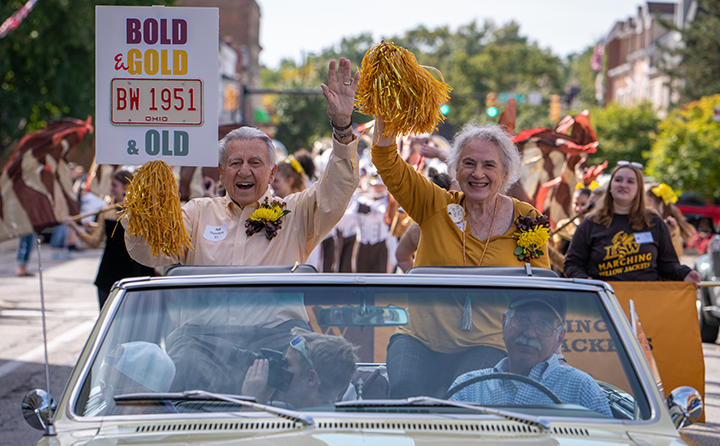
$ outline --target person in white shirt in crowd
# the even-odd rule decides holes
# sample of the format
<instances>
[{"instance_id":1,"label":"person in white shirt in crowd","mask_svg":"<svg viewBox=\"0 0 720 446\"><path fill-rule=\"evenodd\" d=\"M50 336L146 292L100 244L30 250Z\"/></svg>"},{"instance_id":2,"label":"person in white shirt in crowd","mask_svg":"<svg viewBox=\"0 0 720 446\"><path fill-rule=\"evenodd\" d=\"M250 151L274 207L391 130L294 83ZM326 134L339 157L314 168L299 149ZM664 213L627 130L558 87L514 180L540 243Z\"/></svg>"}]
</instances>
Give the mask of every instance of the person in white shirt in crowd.
<instances>
[{"instance_id":1,"label":"person in white shirt in crowd","mask_svg":"<svg viewBox=\"0 0 720 446\"><path fill-rule=\"evenodd\" d=\"M388 203L388 194L387 189L379 176L373 176L368 182L368 191L358 197L357 218L357 226L358 230L357 237L358 245L356 257L356 273L384 273L388 271L389 246L387 242L390 238L390 229L385 220L385 215Z\"/></svg>"}]
</instances>

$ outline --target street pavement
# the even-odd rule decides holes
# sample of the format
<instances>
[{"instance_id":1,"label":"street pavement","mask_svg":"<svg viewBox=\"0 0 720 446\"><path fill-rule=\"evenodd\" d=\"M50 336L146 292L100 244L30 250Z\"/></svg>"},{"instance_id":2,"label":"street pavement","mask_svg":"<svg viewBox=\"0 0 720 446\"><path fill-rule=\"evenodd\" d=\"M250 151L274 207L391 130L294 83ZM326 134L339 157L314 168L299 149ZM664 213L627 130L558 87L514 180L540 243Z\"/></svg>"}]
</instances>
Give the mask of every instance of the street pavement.
<instances>
[{"instance_id":1,"label":"street pavement","mask_svg":"<svg viewBox=\"0 0 720 446\"><path fill-rule=\"evenodd\" d=\"M32 446L41 438L42 433L31 428L23 419L20 408L24 393L35 388L46 389L42 323L40 315L40 283L38 276L37 250L32 253L29 270L35 276L15 278L15 259L17 240L0 242L0 446ZM88 250L72 253L73 259L53 259L49 247L44 244L42 248L44 290L50 377L50 392L59 401L67 381L98 315L98 302L94 281L102 250ZM697 424L684 429L681 434L689 445L707 446L720 444L720 344L704 344L706 375L705 404L706 424ZM680 261L691 266L694 257L683 257Z\"/></svg>"}]
</instances>

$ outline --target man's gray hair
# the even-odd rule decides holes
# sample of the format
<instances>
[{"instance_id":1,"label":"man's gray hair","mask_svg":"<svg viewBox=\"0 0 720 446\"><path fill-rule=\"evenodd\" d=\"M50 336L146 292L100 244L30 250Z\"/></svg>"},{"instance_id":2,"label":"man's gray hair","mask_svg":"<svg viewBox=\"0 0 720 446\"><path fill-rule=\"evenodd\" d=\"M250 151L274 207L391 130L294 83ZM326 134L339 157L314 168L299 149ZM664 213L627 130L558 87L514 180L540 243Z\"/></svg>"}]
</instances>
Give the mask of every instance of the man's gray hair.
<instances>
[{"instance_id":1,"label":"man's gray hair","mask_svg":"<svg viewBox=\"0 0 720 446\"><path fill-rule=\"evenodd\" d=\"M262 140L266 143L268 150L268 158L271 167L277 164L277 156L276 149L270 137L262 131L254 127L247 126L236 129L227 134L223 139L219 141L218 152L219 150L219 163L224 166L228 160L227 148L226 147L227 143L234 140L250 141L256 139Z\"/></svg>"},{"instance_id":2,"label":"man's gray hair","mask_svg":"<svg viewBox=\"0 0 720 446\"><path fill-rule=\"evenodd\" d=\"M461 131L456 136L447 156L448 172L452 178L456 180L456 174L459 161L464 147L469 143L473 141L487 141L493 143L499 150L502 166L507 174L507 179L500 189L500 192L505 193L513 184L517 182L520 176L521 158L520 153L509 135L504 128L496 125L482 126L474 123L470 123L465 125Z\"/></svg>"}]
</instances>

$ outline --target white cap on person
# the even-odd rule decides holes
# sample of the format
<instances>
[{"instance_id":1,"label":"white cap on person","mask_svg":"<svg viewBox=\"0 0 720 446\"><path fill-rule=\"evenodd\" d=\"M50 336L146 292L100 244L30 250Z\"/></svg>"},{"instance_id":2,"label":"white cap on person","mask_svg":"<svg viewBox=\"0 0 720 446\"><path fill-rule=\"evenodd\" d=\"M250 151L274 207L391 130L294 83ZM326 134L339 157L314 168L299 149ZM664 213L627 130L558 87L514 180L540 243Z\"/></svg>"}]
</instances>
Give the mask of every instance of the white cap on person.
<instances>
[{"instance_id":1,"label":"white cap on person","mask_svg":"<svg viewBox=\"0 0 720 446\"><path fill-rule=\"evenodd\" d=\"M118 371L139 384L155 392L168 392L175 378L176 368L171 358L156 344L140 341L122 344L113 351L111 364Z\"/></svg>"}]
</instances>

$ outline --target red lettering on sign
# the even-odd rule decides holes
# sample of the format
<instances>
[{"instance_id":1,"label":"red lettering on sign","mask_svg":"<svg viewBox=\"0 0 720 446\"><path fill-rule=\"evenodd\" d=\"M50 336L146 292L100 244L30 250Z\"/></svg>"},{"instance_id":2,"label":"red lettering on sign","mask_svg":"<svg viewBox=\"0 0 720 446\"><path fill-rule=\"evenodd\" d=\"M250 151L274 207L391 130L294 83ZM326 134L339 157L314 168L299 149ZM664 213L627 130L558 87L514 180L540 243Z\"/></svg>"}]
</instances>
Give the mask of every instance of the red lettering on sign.
<instances>
[{"instance_id":1,"label":"red lettering on sign","mask_svg":"<svg viewBox=\"0 0 720 446\"><path fill-rule=\"evenodd\" d=\"M127 91L123 88L118 88L116 91L117 98L116 103L116 109L121 110L125 110L127 106L127 100L126 102L127 95Z\"/></svg>"},{"instance_id":2,"label":"red lettering on sign","mask_svg":"<svg viewBox=\"0 0 720 446\"><path fill-rule=\"evenodd\" d=\"M129 68L121 62L123 62L123 57L122 53L120 53L115 56L114 60L116 61L115 68L116 72L118 70L126 70Z\"/></svg>"},{"instance_id":3,"label":"red lettering on sign","mask_svg":"<svg viewBox=\"0 0 720 446\"><path fill-rule=\"evenodd\" d=\"M129 89L130 101L130 108L131 110L136 109L134 110L139 110L139 105L140 91L139 87L134 89Z\"/></svg>"}]
</instances>

